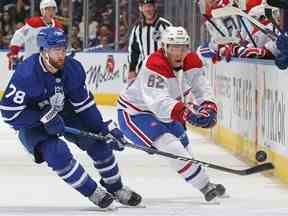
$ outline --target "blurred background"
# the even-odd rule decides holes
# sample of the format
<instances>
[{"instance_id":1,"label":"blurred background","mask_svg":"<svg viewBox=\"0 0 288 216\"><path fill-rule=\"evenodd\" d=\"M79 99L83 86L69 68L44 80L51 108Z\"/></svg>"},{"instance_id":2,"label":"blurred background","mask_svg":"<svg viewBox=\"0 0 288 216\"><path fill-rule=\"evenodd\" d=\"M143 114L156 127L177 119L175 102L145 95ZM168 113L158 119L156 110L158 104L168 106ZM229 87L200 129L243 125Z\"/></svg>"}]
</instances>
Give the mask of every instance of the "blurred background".
<instances>
[{"instance_id":1,"label":"blurred background","mask_svg":"<svg viewBox=\"0 0 288 216\"><path fill-rule=\"evenodd\" d=\"M134 24L141 19L141 14L138 9L138 0L56 0L58 6L57 19L65 26L65 30L69 36L69 47L78 50L89 50L89 48L94 48L100 45L105 48L98 51L120 51L127 52L129 34ZM192 39L191 44L194 49L204 42L208 41L209 37L202 22L198 7L196 5L195 0L181 0L177 1L167 0L157 0L157 5L159 14L174 24L183 26L190 32ZM32 16L40 15L39 6L41 0L0 0L0 49L7 49L12 36L17 29L24 25L26 19ZM97 52L97 49L92 50Z\"/></svg>"},{"instance_id":2,"label":"blurred background","mask_svg":"<svg viewBox=\"0 0 288 216\"><path fill-rule=\"evenodd\" d=\"M65 30L69 36L69 47L78 50L88 50L101 45L101 52L106 51L118 51L123 52L127 51L129 34L133 26L141 17L141 13L139 13L137 0L56 0L58 6L57 19L60 20L65 27ZM162 1L158 0L157 3L159 14L169 20L175 25L180 25L185 26L192 36L192 47L196 48L201 42L207 38L207 34L201 24L200 15L194 1L192 0L168 1ZM0 0L0 49L7 49L10 41L15 31L25 24L25 19L35 15L40 15L39 6L41 0ZM92 50L97 52L97 49Z\"/></svg>"}]
</instances>

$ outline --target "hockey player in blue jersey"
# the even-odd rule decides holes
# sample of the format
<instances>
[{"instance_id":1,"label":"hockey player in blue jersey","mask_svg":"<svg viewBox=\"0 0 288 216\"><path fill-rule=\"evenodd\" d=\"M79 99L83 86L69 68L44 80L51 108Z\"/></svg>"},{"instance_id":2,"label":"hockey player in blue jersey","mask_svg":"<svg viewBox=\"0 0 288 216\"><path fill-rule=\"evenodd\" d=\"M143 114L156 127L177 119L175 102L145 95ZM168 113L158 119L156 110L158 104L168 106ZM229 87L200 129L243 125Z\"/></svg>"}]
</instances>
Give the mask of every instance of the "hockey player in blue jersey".
<instances>
[{"instance_id":1,"label":"hockey player in blue jersey","mask_svg":"<svg viewBox=\"0 0 288 216\"><path fill-rule=\"evenodd\" d=\"M104 123L101 115L94 102L94 100L85 84L85 73L81 63L74 59L69 57L65 57L66 51L66 39L64 33L60 30L53 27L49 27L40 31L37 37L37 42L41 52L33 55L17 66L16 70L9 82L2 99L0 108L4 121L10 125L19 132L18 136L21 142L30 153L34 155L35 162L39 163L44 162L61 178L84 196L89 198L92 202L101 208L109 207L115 199L124 205L135 206L141 202L141 196L122 184L121 178L116 160L113 154L112 147L122 151L123 147L121 140L123 136L119 129L108 123ZM74 158L66 144L63 140L58 137L64 135L66 139L74 143L81 149L86 152L94 162L94 166L98 171L101 177L100 183L103 187L97 185L95 181L88 175L80 163ZM89 138L79 137L69 134L64 134L64 129L65 125L105 135L111 135L115 138L109 142L99 141Z\"/></svg>"}]
</instances>

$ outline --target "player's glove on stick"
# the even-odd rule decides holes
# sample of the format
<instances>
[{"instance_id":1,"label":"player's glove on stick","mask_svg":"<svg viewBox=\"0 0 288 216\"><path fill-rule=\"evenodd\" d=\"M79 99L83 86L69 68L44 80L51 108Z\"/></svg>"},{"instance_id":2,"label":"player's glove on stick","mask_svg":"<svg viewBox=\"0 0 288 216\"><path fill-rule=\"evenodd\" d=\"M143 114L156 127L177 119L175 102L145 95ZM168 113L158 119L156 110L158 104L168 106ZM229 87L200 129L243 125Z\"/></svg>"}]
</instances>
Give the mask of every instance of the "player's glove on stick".
<instances>
[{"instance_id":1,"label":"player's glove on stick","mask_svg":"<svg viewBox=\"0 0 288 216\"><path fill-rule=\"evenodd\" d=\"M124 149L125 143L127 142L124 137L123 133L118 129L116 123L111 120L108 121L103 124L107 125L103 128L105 128L102 132L103 135L107 138L106 143L110 145L112 149L116 150L117 151L123 151Z\"/></svg>"},{"instance_id":2,"label":"player's glove on stick","mask_svg":"<svg viewBox=\"0 0 288 216\"><path fill-rule=\"evenodd\" d=\"M205 101L194 111L195 110L186 109L186 112L184 117L188 123L189 122L192 125L197 127L206 128L210 128L214 127L217 122L217 107L215 103L207 101Z\"/></svg>"}]
</instances>

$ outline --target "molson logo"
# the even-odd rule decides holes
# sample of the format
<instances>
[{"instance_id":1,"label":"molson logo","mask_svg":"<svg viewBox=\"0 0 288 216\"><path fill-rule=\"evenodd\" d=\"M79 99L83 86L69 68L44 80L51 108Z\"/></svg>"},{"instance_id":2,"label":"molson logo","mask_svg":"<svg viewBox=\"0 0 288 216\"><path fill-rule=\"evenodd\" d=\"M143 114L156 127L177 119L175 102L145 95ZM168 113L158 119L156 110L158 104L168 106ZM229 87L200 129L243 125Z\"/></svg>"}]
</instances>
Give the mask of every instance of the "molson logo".
<instances>
[{"instance_id":1,"label":"molson logo","mask_svg":"<svg viewBox=\"0 0 288 216\"><path fill-rule=\"evenodd\" d=\"M87 77L87 83L90 87L91 90L96 89L103 83L115 80L121 78L123 83L127 82L125 77L127 73L128 69L128 65L126 64L122 64L116 65L115 62L113 53L106 56L106 61L104 66L100 64L98 65L93 65L86 71Z\"/></svg>"}]
</instances>

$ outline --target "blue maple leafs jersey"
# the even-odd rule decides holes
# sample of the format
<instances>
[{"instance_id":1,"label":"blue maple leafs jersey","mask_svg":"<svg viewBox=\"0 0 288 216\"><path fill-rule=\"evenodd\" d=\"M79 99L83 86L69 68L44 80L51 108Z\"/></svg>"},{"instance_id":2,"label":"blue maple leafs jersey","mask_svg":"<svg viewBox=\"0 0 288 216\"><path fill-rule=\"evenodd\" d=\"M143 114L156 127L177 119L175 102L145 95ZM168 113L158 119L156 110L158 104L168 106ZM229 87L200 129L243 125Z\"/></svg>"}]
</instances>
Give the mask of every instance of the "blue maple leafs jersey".
<instances>
[{"instance_id":1,"label":"blue maple leafs jersey","mask_svg":"<svg viewBox=\"0 0 288 216\"><path fill-rule=\"evenodd\" d=\"M86 86L85 82L86 76L85 72L80 62L70 57L66 57L64 67L55 74L48 73L39 54L34 54L22 63L18 65L5 90L1 101L0 108L2 116L5 122L9 124L15 129L36 127L41 125L40 118L46 113L43 113L47 104L49 107L49 98L57 92L63 92L65 99L65 104L69 103L87 126L95 132L102 130L103 124L102 117L94 102L94 100Z\"/></svg>"}]
</instances>

